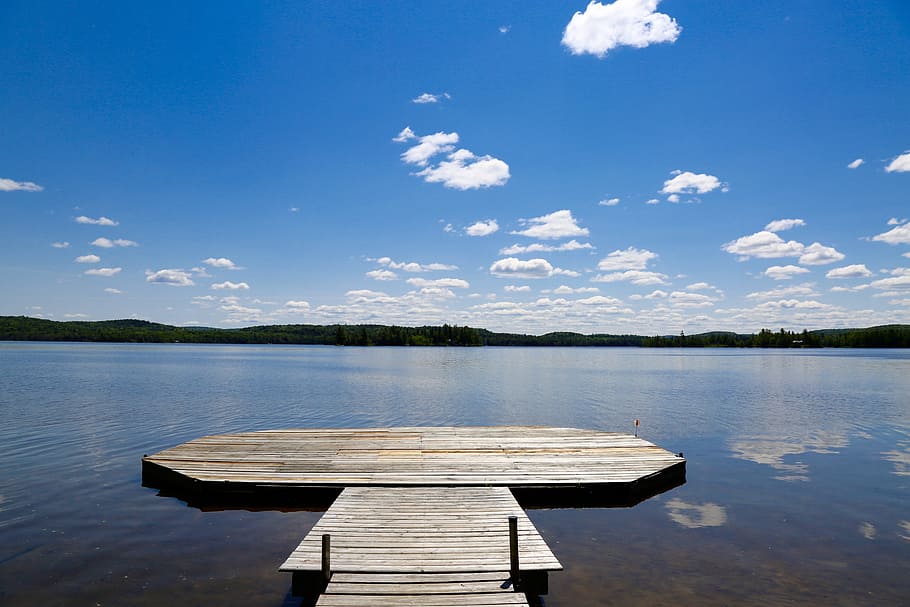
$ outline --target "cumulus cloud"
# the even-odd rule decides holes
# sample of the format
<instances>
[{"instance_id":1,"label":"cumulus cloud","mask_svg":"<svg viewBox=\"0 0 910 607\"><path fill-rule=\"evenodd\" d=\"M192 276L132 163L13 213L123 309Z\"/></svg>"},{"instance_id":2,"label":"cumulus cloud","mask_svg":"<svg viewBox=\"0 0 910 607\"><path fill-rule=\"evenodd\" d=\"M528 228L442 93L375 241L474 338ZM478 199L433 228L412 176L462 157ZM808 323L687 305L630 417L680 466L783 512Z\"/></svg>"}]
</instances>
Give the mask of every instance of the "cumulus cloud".
<instances>
[{"instance_id":1,"label":"cumulus cloud","mask_svg":"<svg viewBox=\"0 0 910 607\"><path fill-rule=\"evenodd\" d=\"M42 191L43 187L32 182L18 182L11 179L4 178L0 178L0 191L20 191L35 192Z\"/></svg>"},{"instance_id":2,"label":"cumulus cloud","mask_svg":"<svg viewBox=\"0 0 910 607\"><path fill-rule=\"evenodd\" d=\"M99 256L91 254L87 255L77 256L74 261L76 263L98 263L102 260Z\"/></svg>"},{"instance_id":3,"label":"cumulus cloud","mask_svg":"<svg viewBox=\"0 0 910 607\"><path fill-rule=\"evenodd\" d=\"M439 162L437 166L430 166L415 174L423 177L427 183L441 183L446 187L460 190L477 189L504 185L510 178L509 166L503 161L489 155L475 156L470 150L460 149L448 155L447 160Z\"/></svg>"},{"instance_id":4,"label":"cumulus cloud","mask_svg":"<svg viewBox=\"0 0 910 607\"><path fill-rule=\"evenodd\" d=\"M499 230L499 225L495 219L488 220L480 220L465 228L465 233L470 236L479 237L491 235Z\"/></svg>"},{"instance_id":5,"label":"cumulus cloud","mask_svg":"<svg viewBox=\"0 0 910 607\"><path fill-rule=\"evenodd\" d=\"M535 243L525 246L515 244L500 250L500 254L505 255L513 255L540 252L557 252L590 249L595 248L589 243L581 243L574 239L559 245L548 245L540 243Z\"/></svg>"},{"instance_id":6,"label":"cumulus cloud","mask_svg":"<svg viewBox=\"0 0 910 607\"><path fill-rule=\"evenodd\" d=\"M753 234L746 236L724 244L721 248L727 252L739 256L739 261L744 261L754 257L761 258L795 257L802 255L805 248L803 244L796 241L785 241L773 232L764 230Z\"/></svg>"},{"instance_id":7,"label":"cumulus cloud","mask_svg":"<svg viewBox=\"0 0 910 607\"><path fill-rule=\"evenodd\" d=\"M591 279L593 282L629 282L632 284L643 286L652 285L667 285L668 276L664 274L650 271L632 270L621 272L616 272L608 274L600 274Z\"/></svg>"},{"instance_id":8,"label":"cumulus cloud","mask_svg":"<svg viewBox=\"0 0 910 607\"><path fill-rule=\"evenodd\" d=\"M550 293L559 295L578 294L585 294L598 293L599 289L595 287L585 287L573 288L566 285L561 285L555 289L549 290L544 290L543 293Z\"/></svg>"},{"instance_id":9,"label":"cumulus cloud","mask_svg":"<svg viewBox=\"0 0 910 607\"><path fill-rule=\"evenodd\" d=\"M898 225L890 230L872 237L872 241L878 241L893 245L900 244L910 244L910 223L905 223L901 225Z\"/></svg>"},{"instance_id":10,"label":"cumulus cloud","mask_svg":"<svg viewBox=\"0 0 910 607\"><path fill-rule=\"evenodd\" d=\"M655 198L653 198L646 201L645 204L650 205L656 205L660 203L659 199Z\"/></svg>"},{"instance_id":11,"label":"cumulus cloud","mask_svg":"<svg viewBox=\"0 0 910 607\"><path fill-rule=\"evenodd\" d=\"M808 269L793 265L779 266L775 265L766 269L762 274L767 277L776 280L788 280L798 275L808 273Z\"/></svg>"},{"instance_id":12,"label":"cumulus cloud","mask_svg":"<svg viewBox=\"0 0 910 607\"><path fill-rule=\"evenodd\" d=\"M724 184L715 176L707 174L698 174L687 171L685 172L677 170L672 172L673 177L665 181L660 193L668 195L667 200L673 203L679 202L681 194L702 194L709 193L718 189L726 192L728 187Z\"/></svg>"},{"instance_id":13,"label":"cumulus cloud","mask_svg":"<svg viewBox=\"0 0 910 607\"><path fill-rule=\"evenodd\" d=\"M890 271L892 277L874 281L870 283L873 288L889 291L897 293L910 290L910 268L897 268Z\"/></svg>"},{"instance_id":14,"label":"cumulus cloud","mask_svg":"<svg viewBox=\"0 0 910 607\"><path fill-rule=\"evenodd\" d=\"M669 294L668 300L671 305L682 308L693 308L712 307L718 299L704 294L684 291L674 291Z\"/></svg>"},{"instance_id":15,"label":"cumulus cloud","mask_svg":"<svg viewBox=\"0 0 910 607\"><path fill-rule=\"evenodd\" d=\"M885 168L886 172L910 172L910 150L893 159L889 165Z\"/></svg>"},{"instance_id":16,"label":"cumulus cloud","mask_svg":"<svg viewBox=\"0 0 910 607\"><path fill-rule=\"evenodd\" d=\"M848 164L846 168L852 169L856 169L863 165L865 161L861 158L858 158Z\"/></svg>"},{"instance_id":17,"label":"cumulus cloud","mask_svg":"<svg viewBox=\"0 0 910 607\"><path fill-rule=\"evenodd\" d=\"M800 264L809 265L825 265L843 260L846 256L832 247L828 247L816 242L805 248L803 253L798 260Z\"/></svg>"},{"instance_id":18,"label":"cumulus cloud","mask_svg":"<svg viewBox=\"0 0 910 607\"><path fill-rule=\"evenodd\" d=\"M437 271L446 271L457 270L458 266L449 264L435 263L424 264L416 262L397 262L386 256L374 260L379 264L394 270L400 270L411 273L415 273Z\"/></svg>"},{"instance_id":19,"label":"cumulus cloud","mask_svg":"<svg viewBox=\"0 0 910 607\"><path fill-rule=\"evenodd\" d=\"M227 258L222 257L218 258L211 257L206 259L201 262L209 266L221 269L237 270L242 269L236 265L233 261Z\"/></svg>"},{"instance_id":20,"label":"cumulus cloud","mask_svg":"<svg viewBox=\"0 0 910 607\"><path fill-rule=\"evenodd\" d=\"M467 149L455 149L455 144L459 142L459 133L438 132L431 135L417 136L409 127L405 127L393 140L397 142L418 141L401 155L403 162L425 168L414 174L431 183L442 183L445 187L462 190L483 188L504 185L510 177L509 166L503 161L489 155L477 156ZM446 154L446 159L432 165L429 160L441 154Z\"/></svg>"},{"instance_id":21,"label":"cumulus cloud","mask_svg":"<svg viewBox=\"0 0 910 607\"><path fill-rule=\"evenodd\" d=\"M887 225L900 225L907 222L909 220L906 218L898 219L897 217L893 217L888 220Z\"/></svg>"},{"instance_id":22,"label":"cumulus cloud","mask_svg":"<svg viewBox=\"0 0 910 607\"><path fill-rule=\"evenodd\" d=\"M138 243L134 241L123 239L116 239L112 240L104 237L99 237L90 244L103 248L126 247L137 247Z\"/></svg>"},{"instance_id":23,"label":"cumulus cloud","mask_svg":"<svg viewBox=\"0 0 910 607\"><path fill-rule=\"evenodd\" d=\"M419 288L461 288L465 289L470 287L470 285L466 280L455 278L448 278L434 279L430 280L421 278L411 278L406 281L407 283Z\"/></svg>"},{"instance_id":24,"label":"cumulus cloud","mask_svg":"<svg viewBox=\"0 0 910 607\"><path fill-rule=\"evenodd\" d=\"M511 25L502 25L498 27L498 31L502 34L504 34L508 33L511 29Z\"/></svg>"},{"instance_id":25,"label":"cumulus cloud","mask_svg":"<svg viewBox=\"0 0 910 607\"><path fill-rule=\"evenodd\" d=\"M872 275L872 272L863 264L855 264L833 269L826 273L826 277L830 279L866 278Z\"/></svg>"},{"instance_id":26,"label":"cumulus cloud","mask_svg":"<svg viewBox=\"0 0 910 607\"><path fill-rule=\"evenodd\" d=\"M97 218L88 217L83 215L75 218L75 222L82 224L105 226L116 226L120 223L116 221L104 216Z\"/></svg>"},{"instance_id":27,"label":"cumulus cloud","mask_svg":"<svg viewBox=\"0 0 910 607\"><path fill-rule=\"evenodd\" d=\"M111 277L121 272L122 268L118 267L112 268L96 268L90 269L85 271L84 274L88 275L106 277Z\"/></svg>"},{"instance_id":28,"label":"cumulus cloud","mask_svg":"<svg viewBox=\"0 0 910 607\"><path fill-rule=\"evenodd\" d=\"M606 199L599 201L597 205L604 206L614 206L619 205L620 199L615 197L614 198Z\"/></svg>"},{"instance_id":29,"label":"cumulus cloud","mask_svg":"<svg viewBox=\"0 0 910 607\"><path fill-rule=\"evenodd\" d=\"M121 294L124 293L120 290L115 288L109 288L111 287L103 289L105 290L103 291L110 294Z\"/></svg>"},{"instance_id":30,"label":"cumulus cloud","mask_svg":"<svg viewBox=\"0 0 910 607\"><path fill-rule=\"evenodd\" d=\"M413 99L412 98L412 103L419 104L423 104L436 103L443 99L450 99L451 97L449 93L433 94L425 92Z\"/></svg>"},{"instance_id":31,"label":"cumulus cloud","mask_svg":"<svg viewBox=\"0 0 910 607\"><path fill-rule=\"evenodd\" d=\"M699 282L688 285L685 289L688 291L698 291L711 289L716 290L718 289L714 286L706 282Z\"/></svg>"},{"instance_id":32,"label":"cumulus cloud","mask_svg":"<svg viewBox=\"0 0 910 607\"><path fill-rule=\"evenodd\" d=\"M646 269L649 262L659 256L655 253L645 249L638 249L634 247L630 247L624 250L616 250L610 253L598 263L598 269L602 271L637 270L642 270Z\"/></svg>"},{"instance_id":33,"label":"cumulus cloud","mask_svg":"<svg viewBox=\"0 0 910 607\"><path fill-rule=\"evenodd\" d=\"M672 43L676 41L681 32L681 28L675 20L666 14L655 12L660 0L617 0L612 3L605 4L595 1L590 2L584 12L576 12L567 25L563 34L562 43L574 55L589 54L602 58L610 51L621 46L643 48L655 43Z\"/></svg>"},{"instance_id":34,"label":"cumulus cloud","mask_svg":"<svg viewBox=\"0 0 910 607\"><path fill-rule=\"evenodd\" d=\"M778 220L772 221L765 226L765 230L769 232L778 232L788 230L797 227L801 227L806 225L805 221L801 219L782 219Z\"/></svg>"},{"instance_id":35,"label":"cumulus cloud","mask_svg":"<svg viewBox=\"0 0 910 607\"><path fill-rule=\"evenodd\" d=\"M156 271L146 270L146 281L155 284L163 284L173 286L194 286L195 284L191 278L191 274L185 270L179 269L163 269Z\"/></svg>"},{"instance_id":36,"label":"cumulus cloud","mask_svg":"<svg viewBox=\"0 0 910 607\"><path fill-rule=\"evenodd\" d=\"M530 226L523 230L510 232L513 234L545 240L582 236L588 236L590 232L587 228L580 227L570 210L560 210L549 214L528 219L518 220L524 225Z\"/></svg>"},{"instance_id":37,"label":"cumulus cloud","mask_svg":"<svg viewBox=\"0 0 910 607\"><path fill-rule=\"evenodd\" d=\"M546 259L538 258L525 261L513 257L509 257L495 262L491 265L489 270L491 274L498 277L529 278L534 279L547 278L553 275L554 268Z\"/></svg>"},{"instance_id":38,"label":"cumulus cloud","mask_svg":"<svg viewBox=\"0 0 910 607\"><path fill-rule=\"evenodd\" d=\"M211 289L216 290L247 290L251 287L245 282L236 283L229 281L225 281L221 283L216 283L211 285Z\"/></svg>"},{"instance_id":39,"label":"cumulus cloud","mask_svg":"<svg viewBox=\"0 0 910 607\"><path fill-rule=\"evenodd\" d=\"M299 313L305 312L310 310L310 302L303 300L287 300L284 305L285 310L290 312Z\"/></svg>"},{"instance_id":40,"label":"cumulus cloud","mask_svg":"<svg viewBox=\"0 0 910 607\"><path fill-rule=\"evenodd\" d=\"M804 284L778 288L771 290L750 293L745 296L748 299L778 299L797 296L808 297L819 295L814 287L813 283L802 283Z\"/></svg>"},{"instance_id":41,"label":"cumulus cloud","mask_svg":"<svg viewBox=\"0 0 910 607\"><path fill-rule=\"evenodd\" d=\"M365 275L375 280L382 281L389 281L398 279L398 275L394 272L390 270L382 269L377 269L366 272Z\"/></svg>"},{"instance_id":42,"label":"cumulus cloud","mask_svg":"<svg viewBox=\"0 0 910 607\"><path fill-rule=\"evenodd\" d=\"M503 288L505 292L530 292L532 287L525 285L521 286L511 285L507 285Z\"/></svg>"},{"instance_id":43,"label":"cumulus cloud","mask_svg":"<svg viewBox=\"0 0 910 607\"><path fill-rule=\"evenodd\" d=\"M63 249L68 248L70 247L70 243L66 241L59 241L57 242L53 242L50 246L54 248Z\"/></svg>"}]
</instances>

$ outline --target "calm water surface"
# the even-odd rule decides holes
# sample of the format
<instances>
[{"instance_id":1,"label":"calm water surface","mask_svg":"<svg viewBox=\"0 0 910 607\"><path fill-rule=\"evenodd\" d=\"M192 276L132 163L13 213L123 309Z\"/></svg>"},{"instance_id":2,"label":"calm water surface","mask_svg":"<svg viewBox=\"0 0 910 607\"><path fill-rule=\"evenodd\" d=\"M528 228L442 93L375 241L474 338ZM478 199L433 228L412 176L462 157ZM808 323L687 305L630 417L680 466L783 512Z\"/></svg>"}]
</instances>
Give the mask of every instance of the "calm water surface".
<instances>
[{"instance_id":1,"label":"calm water surface","mask_svg":"<svg viewBox=\"0 0 910 607\"><path fill-rule=\"evenodd\" d=\"M320 516L311 512L203 512L140 486L140 457L206 434L286 427L537 424L631 431L634 418L642 419L641 435L689 459L687 484L630 509L536 510L529 514L566 568L551 575L547 605L909 605L910 594L910 351L799 351L584 349L429 349L0 343L0 605L195 605L294 606L289 577L276 569Z\"/></svg>"}]
</instances>

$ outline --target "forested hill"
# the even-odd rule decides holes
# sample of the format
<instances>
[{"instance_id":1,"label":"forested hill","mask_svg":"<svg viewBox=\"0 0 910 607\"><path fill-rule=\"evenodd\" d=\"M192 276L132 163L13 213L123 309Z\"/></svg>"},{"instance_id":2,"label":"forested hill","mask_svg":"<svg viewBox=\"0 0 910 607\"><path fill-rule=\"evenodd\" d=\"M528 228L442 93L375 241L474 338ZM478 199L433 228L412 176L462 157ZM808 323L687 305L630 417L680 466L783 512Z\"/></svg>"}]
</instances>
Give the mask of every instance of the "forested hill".
<instances>
[{"instance_id":1,"label":"forested hill","mask_svg":"<svg viewBox=\"0 0 910 607\"><path fill-rule=\"evenodd\" d=\"M538 336L495 332L475 328L450 325L415 327L376 325L276 325L229 329L197 327L177 327L140 320L80 321L63 322L18 316L0 316L0 341L57 341L90 342L267 344L297 344L383 346L624 346L651 347L763 347L786 348L837 347L910 347L910 325L889 325L858 329L836 329L796 332L763 330L756 334L741 334L729 332L714 332L692 335L646 337L633 335L583 334L567 332L556 332Z\"/></svg>"}]
</instances>

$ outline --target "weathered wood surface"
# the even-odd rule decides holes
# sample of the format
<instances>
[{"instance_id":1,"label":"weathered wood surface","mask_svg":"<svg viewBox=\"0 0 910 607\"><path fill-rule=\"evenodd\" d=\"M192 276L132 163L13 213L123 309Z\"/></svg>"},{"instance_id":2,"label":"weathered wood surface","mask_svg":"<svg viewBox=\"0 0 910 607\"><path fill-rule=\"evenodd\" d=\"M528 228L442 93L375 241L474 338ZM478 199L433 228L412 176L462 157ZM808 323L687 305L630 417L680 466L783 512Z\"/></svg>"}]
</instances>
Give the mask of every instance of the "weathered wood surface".
<instances>
[{"instance_id":1,"label":"weathered wood surface","mask_svg":"<svg viewBox=\"0 0 910 607\"><path fill-rule=\"evenodd\" d=\"M508 516L518 517L519 552L521 571L561 571L561 565L508 489L504 487L350 487L344 491L279 569L286 572L319 571L321 567L321 536L331 533L331 563L334 583L341 583L338 573L384 573L407 574L430 573L501 572L507 577L510 565L509 549Z\"/></svg>"},{"instance_id":2,"label":"weathered wood surface","mask_svg":"<svg viewBox=\"0 0 910 607\"><path fill-rule=\"evenodd\" d=\"M218 435L199 438L143 459L196 481L261 485L343 487L378 485L387 486L495 486L528 487L580 486L628 483L657 474L685 460L647 441L627 434L565 428L533 427L418 427L379 429L293 429Z\"/></svg>"}]
</instances>

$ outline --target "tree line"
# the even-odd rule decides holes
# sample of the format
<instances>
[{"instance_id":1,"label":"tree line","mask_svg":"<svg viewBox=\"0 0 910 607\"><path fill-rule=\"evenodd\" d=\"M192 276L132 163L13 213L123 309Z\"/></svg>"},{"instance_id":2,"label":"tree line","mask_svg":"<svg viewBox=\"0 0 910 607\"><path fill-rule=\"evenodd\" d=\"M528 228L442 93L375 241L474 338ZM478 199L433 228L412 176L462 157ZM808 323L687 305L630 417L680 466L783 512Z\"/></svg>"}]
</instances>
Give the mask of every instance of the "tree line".
<instances>
[{"instance_id":1,"label":"tree line","mask_svg":"<svg viewBox=\"0 0 910 607\"><path fill-rule=\"evenodd\" d=\"M833 329L796 332L783 329L775 332L765 328L753 335L729 332L712 332L693 335L651 336L596 334L587 335L570 332L555 332L537 336L521 334L492 332L484 329L453 325L410 327L368 324L358 325L274 325L227 329L200 327L180 327L132 319L101 321L56 321L19 316L0 316L0 341L62 341L85 342L271 344L361 346L499 346L612 347L711 347L790 348L844 347L861 348L910 348L910 325L889 325L859 329Z\"/></svg>"}]
</instances>

